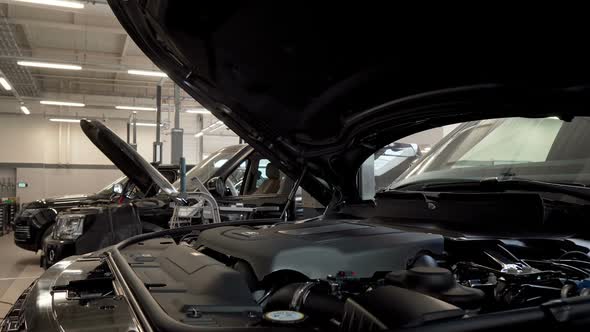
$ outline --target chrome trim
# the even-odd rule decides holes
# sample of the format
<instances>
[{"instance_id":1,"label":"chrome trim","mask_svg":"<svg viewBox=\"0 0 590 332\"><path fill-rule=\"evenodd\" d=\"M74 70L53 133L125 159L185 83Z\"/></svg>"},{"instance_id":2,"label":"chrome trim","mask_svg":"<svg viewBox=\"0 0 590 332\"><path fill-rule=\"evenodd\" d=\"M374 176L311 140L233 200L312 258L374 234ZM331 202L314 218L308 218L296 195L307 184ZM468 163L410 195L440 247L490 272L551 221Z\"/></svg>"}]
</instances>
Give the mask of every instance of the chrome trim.
<instances>
[{"instance_id":1,"label":"chrome trim","mask_svg":"<svg viewBox=\"0 0 590 332\"><path fill-rule=\"evenodd\" d=\"M19 239L23 239L23 237L26 239L31 239L30 228L29 224L24 226L15 226L15 238Z\"/></svg>"},{"instance_id":2,"label":"chrome trim","mask_svg":"<svg viewBox=\"0 0 590 332\"><path fill-rule=\"evenodd\" d=\"M315 286L317 282L306 282L306 283L299 287L295 292L291 301L290 305L290 309L297 311L300 311L301 307L305 302L306 299L310 292L311 288Z\"/></svg>"},{"instance_id":3,"label":"chrome trim","mask_svg":"<svg viewBox=\"0 0 590 332\"><path fill-rule=\"evenodd\" d=\"M139 304L133 295L130 289L112 258L111 254L109 252L105 253L106 257L106 261L110 269L115 277L113 282L114 286L116 281L117 284L115 288L116 292L121 291L121 294L125 299L129 305L131 313L132 313L137 323L137 327L144 332L152 332L154 331L151 326L148 319L144 314Z\"/></svg>"}]
</instances>

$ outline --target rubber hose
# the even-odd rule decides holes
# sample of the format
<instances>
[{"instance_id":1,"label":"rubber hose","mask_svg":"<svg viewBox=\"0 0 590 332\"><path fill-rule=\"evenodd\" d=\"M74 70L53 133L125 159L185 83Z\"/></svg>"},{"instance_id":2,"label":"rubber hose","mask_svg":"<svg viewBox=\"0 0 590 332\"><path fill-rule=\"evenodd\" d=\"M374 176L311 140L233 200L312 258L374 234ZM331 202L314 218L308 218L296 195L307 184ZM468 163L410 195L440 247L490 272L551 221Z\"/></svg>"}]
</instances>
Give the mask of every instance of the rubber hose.
<instances>
[{"instance_id":1,"label":"rubber hose","mask_svg":"<svg viewBox=\"0 0 590 332\"><path fill-rule=\"evenodd\" d=\"M320 318L328 320L332 318L338 318L342 317L344 309L344 303L335 297L325 292L321 292L316 289L317 283L294 283L283 287L274 293L269 299L268 303L265 308L265 311L282 310L292 310L301 312L315 318Z\"/></svg>"}]
</instances>

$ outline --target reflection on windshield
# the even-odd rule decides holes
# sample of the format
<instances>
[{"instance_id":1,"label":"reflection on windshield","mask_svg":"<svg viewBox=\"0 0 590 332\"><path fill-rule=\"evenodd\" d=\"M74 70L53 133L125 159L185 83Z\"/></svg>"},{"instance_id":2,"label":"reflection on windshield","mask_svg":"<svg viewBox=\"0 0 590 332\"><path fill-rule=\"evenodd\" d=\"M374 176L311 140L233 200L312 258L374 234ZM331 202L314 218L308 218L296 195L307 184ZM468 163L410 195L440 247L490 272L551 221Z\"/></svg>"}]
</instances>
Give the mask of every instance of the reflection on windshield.
<instances>
[{"instance_id":1,"label":"reflection on windshield","mask_svg":"<svg viewBox=\"0 0 590 332\"><path fill-rule=\"evenodd\" d=\"M234 146L222 149L217 152L212 154L198 164L187 173L186 178L186 188L187 192L195 191L197 188L196 184L191 181L192 178L197 177L203 184L212 177L213 177L216 171L220 168L230 159L238 153L241 150L242 146ZM180 179L172 185L178 190L180 190Z\"/></svg>"},{"instance_id":2,"label":"reflection on windshield","mask_svg":"<svg viewBox=\"0 0 590 332\"><path fill-rule=\"evenodd\" d=\"M510 118L475 121L463 124L445 138L425 157L404 173L392 188L410 183L456 180L479 180L490 177L505 178L517 177L550 182L590 184L590 117L576 117L570 122L565 122L555 117L547 118Z\"/></svg>"},{"instance_id":3,"label":"reflection on windshield","mask_svg":"<svg viewBox=\"0 0 590 332\"><path fill-rule=\"evenodd\" d=\"M396 142L382 148L374 153L374 166L375 190L381 190L385 188L395 180L404 170L408 168L410 164L415 158L419 156L419 149L418 144L408 144Z\"/></svg>"}]
</instances>

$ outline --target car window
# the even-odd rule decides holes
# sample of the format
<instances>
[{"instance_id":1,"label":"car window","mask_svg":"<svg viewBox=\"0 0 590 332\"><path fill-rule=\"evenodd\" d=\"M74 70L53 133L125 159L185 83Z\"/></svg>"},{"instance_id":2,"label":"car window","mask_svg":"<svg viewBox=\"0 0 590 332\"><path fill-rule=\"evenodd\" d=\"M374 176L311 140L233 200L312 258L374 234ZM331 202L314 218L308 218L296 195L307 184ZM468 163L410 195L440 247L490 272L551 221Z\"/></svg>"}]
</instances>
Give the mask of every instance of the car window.
<instances>
[{"instance_id":1,"label":"car window","mask_svg":"<svg viewBox=\"0 0 590 332\"><path fill-rule=\"evenodd\" d=\"M398 176L402 174L421 153L419 144L415 143L407 143L395 142L377 151L373 156L374 160L373 164L374 173L375 189L378 190L385 188L391 184Z\"/></svg>"},{"instance_id":2,"label":"car window","mask_svg":"<svg viewBox=\"0 0 590 332\"><path fill-rule=\"evenodd\" d=\"M588 137L590 130L590 117L575 117L570 121L563 121L556 117L536 118L523 118L515 117L472 121L458 125L455 130L446 136L424 156L394 182L391 187L395 188L414 183L461 180L470 181L488 178L518 178L561 183L590 184L590 149L588 149Z\"/></svg>"},{"instance_id":3,"label":"car window","mask_svg":"<svg viewBox=\"0 0 590 332\"><path fill-rule=\"evenodd\" d=\"M186 183L186 191L191 192L197 190L197 184L190 180L196 177L203 183L204 183L213 177L219 169L240 151L245 147L242 146L230 146L213 153L193 167L186 175L187 182ZM172 185L178 190L180 190L180 180L178 180Z\"/></svg>"},{"instance_id":4,"label":"car window","mask_svg":"<svg viewBox=\"0 0 590 332\"><path fill-rule=\"evenodd\" d=\"M246 176L248 161L244 161L226 178L225 182L226 188L228 188L229 193L233 196L237 196L241 194L244 183L245 177Z\"/></svg>"},{"instance_id":5,"label":"car window","mask_svg":"<svg viewBox=\"0 0 590 332\"><path fill-rule=\"evenodd\" d=\"M160 172L166 179L167 180L172 183L176 181L179 176L179 172L177 170L171 169L159 169Z\"/></svg>"},{"instance_id":6,"label":"car window","mask_svg":"<svg viewBox=\"0 0 590 332\"><path fill-rule=\"evenodd\" d=\"M474 136L471 142L466 142L462 144L466 149L458 150L448 159L448 165L452 167L466 167L489 164L513 164L545 161L561 126L561 121L553 119L538 119L534 120L522 118L513 118L491 125L495 120L482 121L472 132L470 136Z\"/></svg>"},{"instance_id":7,"label":"car window","mask_svg":"<svg viewBox=\"0 0 590 332\"><path fill-rule=\"evenodd\" d=\"M359 175L364 178L358 180L362 182L362 185L370 192L378 191L386 188L400 176L405 171L410 167L413 162L430 149L432 144L436 139L429 136L437 137L435 133L442 137L442 131L435 130L434 133L426 132L422 133L418 136L413 135L391 143L378 150L363 163L364 170L359 170ZM369 181L372 183L365 183Z\"/></svg>"},{"instance_id":8,"label":"car window","mask_svg":"<svg viewBox=\"0 0 590 332\"><path fill-rule=\"evenodd\" d=\"M217 169L223 166L228 160L229 159L218 159L220 160L216 160L213 164L213 168Z\"/></svg>"},{"instance_id":9,"label":"car window","mask_svg":"<svg viewBox=\"0 0 590 332\"><path fill-rule=\"evenodd\" d=\"M258 163L257 173L256 180L255 189L259 189L264 182L268 180L268 177L266 173L267 166L270 162L269 160L265 159L260 159Z\"/></svg>"},{"instance_id":10,"label":"car window","mask_svg":"<svg viewBox=\"0 0 590 332\"><path fill-rule=\"evenodd\" d=\"M242 162L226 179L225 183L227 191L226 194L234 196L239 195L256 195L283 194L291 189L292 185L292 181L267 159L263 158L258 154L254 152L247 160Z\"/></svg>"}]
</instances>

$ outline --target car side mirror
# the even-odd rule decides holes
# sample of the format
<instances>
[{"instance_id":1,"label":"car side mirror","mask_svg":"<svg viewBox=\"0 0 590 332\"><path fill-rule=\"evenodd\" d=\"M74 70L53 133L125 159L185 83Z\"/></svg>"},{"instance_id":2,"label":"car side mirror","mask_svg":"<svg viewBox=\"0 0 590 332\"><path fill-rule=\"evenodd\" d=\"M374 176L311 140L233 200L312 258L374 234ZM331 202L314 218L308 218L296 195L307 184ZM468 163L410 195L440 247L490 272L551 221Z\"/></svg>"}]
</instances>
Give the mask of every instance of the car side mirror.
<instances>
[{"instance_id":1,"label":"car side mirror","mask_svg":"<svg viewBox=\"0 0 590 332\"><path fill-rule=\"evenodd\" d=\"M212 193L214 193L221 197L224 197L226 192L226 187L224 181L219 177L215 177L210 179L207 183L207 189Z\"/></svg>"},{"instance_id":2,"label":"car side mirror","mask_svg":"<svg viewBox=\"0 0 590 332\"><path fill-rule=\"evenodd\" d=\"M123 192L123 186L119 183L115 184L114 184L112 189L113 193L120 194L124 193Z\"/></svg>"}]
</instances>

